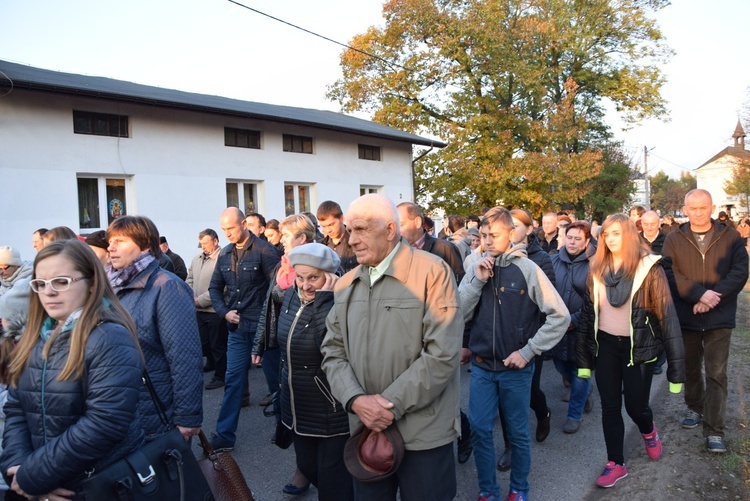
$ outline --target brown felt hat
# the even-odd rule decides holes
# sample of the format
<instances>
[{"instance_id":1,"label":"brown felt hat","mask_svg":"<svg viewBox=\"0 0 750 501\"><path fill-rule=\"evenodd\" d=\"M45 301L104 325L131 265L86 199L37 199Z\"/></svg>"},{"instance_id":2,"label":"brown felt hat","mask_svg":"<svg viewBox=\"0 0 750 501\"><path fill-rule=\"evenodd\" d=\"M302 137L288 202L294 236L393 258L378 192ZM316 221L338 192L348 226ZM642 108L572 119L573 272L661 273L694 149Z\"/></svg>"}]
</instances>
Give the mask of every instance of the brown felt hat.
<instances>
[{"instance_id":1,"label":"brown felt hat","mask_svg":"<svg viewBox=\"0 0 750 501\"><path fill-rule=\"evenodd\" d=\"M344 462L349 472L356 480L367 483L379 481L388 477L397 471L403 459L404 453L404 445L402 436L395 424L392 424L382 432L375 432L361 425L357 429L347 442L344 451Z\"/></svg>"}]
</instances>

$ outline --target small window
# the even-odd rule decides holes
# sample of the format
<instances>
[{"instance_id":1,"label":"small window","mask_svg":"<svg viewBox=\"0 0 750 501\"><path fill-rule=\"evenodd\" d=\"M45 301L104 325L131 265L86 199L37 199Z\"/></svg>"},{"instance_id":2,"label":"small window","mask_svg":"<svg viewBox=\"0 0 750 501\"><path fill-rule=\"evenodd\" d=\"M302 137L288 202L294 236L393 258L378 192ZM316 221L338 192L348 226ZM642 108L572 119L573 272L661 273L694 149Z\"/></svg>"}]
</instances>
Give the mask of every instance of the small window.
<instances>
[{"instance_id":1,"label":"small window","mask_svg":"<svg viewBox=\"0 0 750 501\"><path fill-rule=\"evenodd\" d=\"M122 178L92 177L78 177L78 186L79 224L80 229L102 229L107 227L114 219L127 214L126 179Z\"/></svg>"},{"instance_id":2,"label":"small window","mask_svg":"<svg viewBox=\"0 0 750 501\"><path fill-rule=\"evenodd\" d=\"M369 186L364 185L360 186L360 196L362 196L368 194L376 194L381 193L382 187L383 186Z\"/></svg>"},{"instance_id":3,"label":"small window","mask_svg":"<svg viewBox=\"0 0 750 501\"><path fill-rule=\"evenodd\" d=\"M260 149L260 131L240 129L225 127L225 145L227 146L247 148L256 149Z\"/></svg>"},{"instance_id":4,"label":"small window","mask_svg":"<svg viewBox=\"0 0 750 501\"><path fill-rule=\"evenodd\" d=\"M284 187L285 191L285 215L287 216L300 213L301 212L310 212L310 185L293 183L285 183Z\"/></svg>"},{"instance_id":5,"label":"small window","mask_svg":"<svg viewBox=\"0 0 750 501\"><path fill-rule=\"evenodd\" d=\"M257 201L257 196L258 186L256 182L244 181L226 181L227 207L238 207L246 214L252 212L258 212Z\"/></svg>"},{"instance_id":6,"label":"small window","mask_svg":"<svg viewBox=\"0 0 750 501\"><path fill-rule=\"evenodd\" d=\"M119 115L88 112L73 110L74 126L74 133L81 134L120 137L129 137L128 130L128 117Z\"/></svg>"},{"instance_id":7,"label":"small window","mask_svg":"<svg viewBox=\"0 0 750 501\"><path fill-rule=\"evenodd\" d=\"M291 152L311 154L313 153L313 139L310 137L283 134L283 151L287 152Z\"/></svg>"},{"instance_id":8,"label":"small window","mask_svg":"<svg viewBox=\"0 0 750 501\"><path fill-rule=\"evenodd\" d=\"M358 144L358 158L366 160L381 161L381 156L380 147L378 146Z\"/></svg>"}]
</instances>

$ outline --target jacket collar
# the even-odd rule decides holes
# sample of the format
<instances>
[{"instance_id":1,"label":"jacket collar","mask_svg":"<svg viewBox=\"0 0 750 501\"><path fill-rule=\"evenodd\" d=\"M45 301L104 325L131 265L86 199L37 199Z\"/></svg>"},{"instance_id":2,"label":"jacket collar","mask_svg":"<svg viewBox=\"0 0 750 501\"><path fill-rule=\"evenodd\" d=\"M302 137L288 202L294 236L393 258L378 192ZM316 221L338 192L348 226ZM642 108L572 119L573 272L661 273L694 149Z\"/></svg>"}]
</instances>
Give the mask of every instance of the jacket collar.
<instances>
[{"instance_id":1,"label":"jacket collar","mask_svg":"<svg viewBox=\"0 0 750 501\"><path fill-rule=\"evenodd\" d=\"M403 283L407 282L411 263L415 249L411 247L405 239L401 236L400 245L395 254L388 268L384 271L383 276L391 276L397 279ZM358 266L354 280L362 280L369 284L369 267L365 266Z\"/></svg>"}]
</instances>

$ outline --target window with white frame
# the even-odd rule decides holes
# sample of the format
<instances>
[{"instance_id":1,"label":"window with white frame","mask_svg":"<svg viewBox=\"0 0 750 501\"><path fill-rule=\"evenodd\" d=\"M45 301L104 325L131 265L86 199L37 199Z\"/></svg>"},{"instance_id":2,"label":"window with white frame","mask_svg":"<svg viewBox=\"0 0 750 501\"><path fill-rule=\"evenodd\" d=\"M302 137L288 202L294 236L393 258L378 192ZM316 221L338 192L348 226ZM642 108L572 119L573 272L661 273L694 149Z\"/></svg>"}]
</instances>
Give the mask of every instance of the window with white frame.
<instances>
[{"instance_id":1,"label":"window with white frame","mask_svg":"<svg viewBox=\"0 0 750 501\"><path fill-rule=\"evenodd\" d=\"M227 207L238 207L246 214L252 212L258 212L258 185L257 181L227 180L226 187Z\"/></svg>"},{"instance_id":2,"label":"window with white frame","mask_svg":"<svg viewBox=\"0 0 750 501\"><path fill-rule=\"evenodd\" d=\"M310 197L311 185L307 184L293 183L288 182L284 184L285 200L285 215L287 216L300 213L301 212L310 212L311 202Z\"/></svg>"},{"instance_id":3,"label":"window with white frame","mask_svg":"<svg viewBox=\"0 0 750 501\"><path fill-rule=\"evenodd\" d=\"M361 185L360 188L360 196L362 196L368 194L376 194L381 193L382 187L383 186Z\"/></svg>"},{"instance_id":4,"label":"window with white frame","mask_svg":"<svg viewBox=\"0 0 750 501\"><path fill-rule=\"evenodd\" d=\"M105 229L114 219L127 214L127 189L128 179L123 177L93 176L80 175L77 180L78 194L79 228L84 229Z\"/></svg>"}]
</instances>

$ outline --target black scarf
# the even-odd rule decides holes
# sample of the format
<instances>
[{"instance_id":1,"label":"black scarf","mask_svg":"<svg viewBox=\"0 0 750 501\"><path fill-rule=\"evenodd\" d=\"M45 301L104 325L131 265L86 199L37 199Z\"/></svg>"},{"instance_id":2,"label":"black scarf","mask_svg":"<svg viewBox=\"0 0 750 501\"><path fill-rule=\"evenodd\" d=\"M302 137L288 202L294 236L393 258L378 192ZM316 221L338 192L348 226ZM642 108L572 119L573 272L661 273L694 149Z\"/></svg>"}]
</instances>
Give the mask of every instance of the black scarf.
<instances>
[{"instance_id":1,"label":"black scarf","mask_svg":"<svg viewBox=\"0 0 750 501\"><path fill-rule=\"evenodd\" d=\"M629 298L630 296L633 284L633 278L624 279L623 277L624 271L621 269L615 272L610 270L604 275L604 283L606 287L606 292L607 298L611 306L616 307L622 306Z\"/></svg>"}]
</instances>

